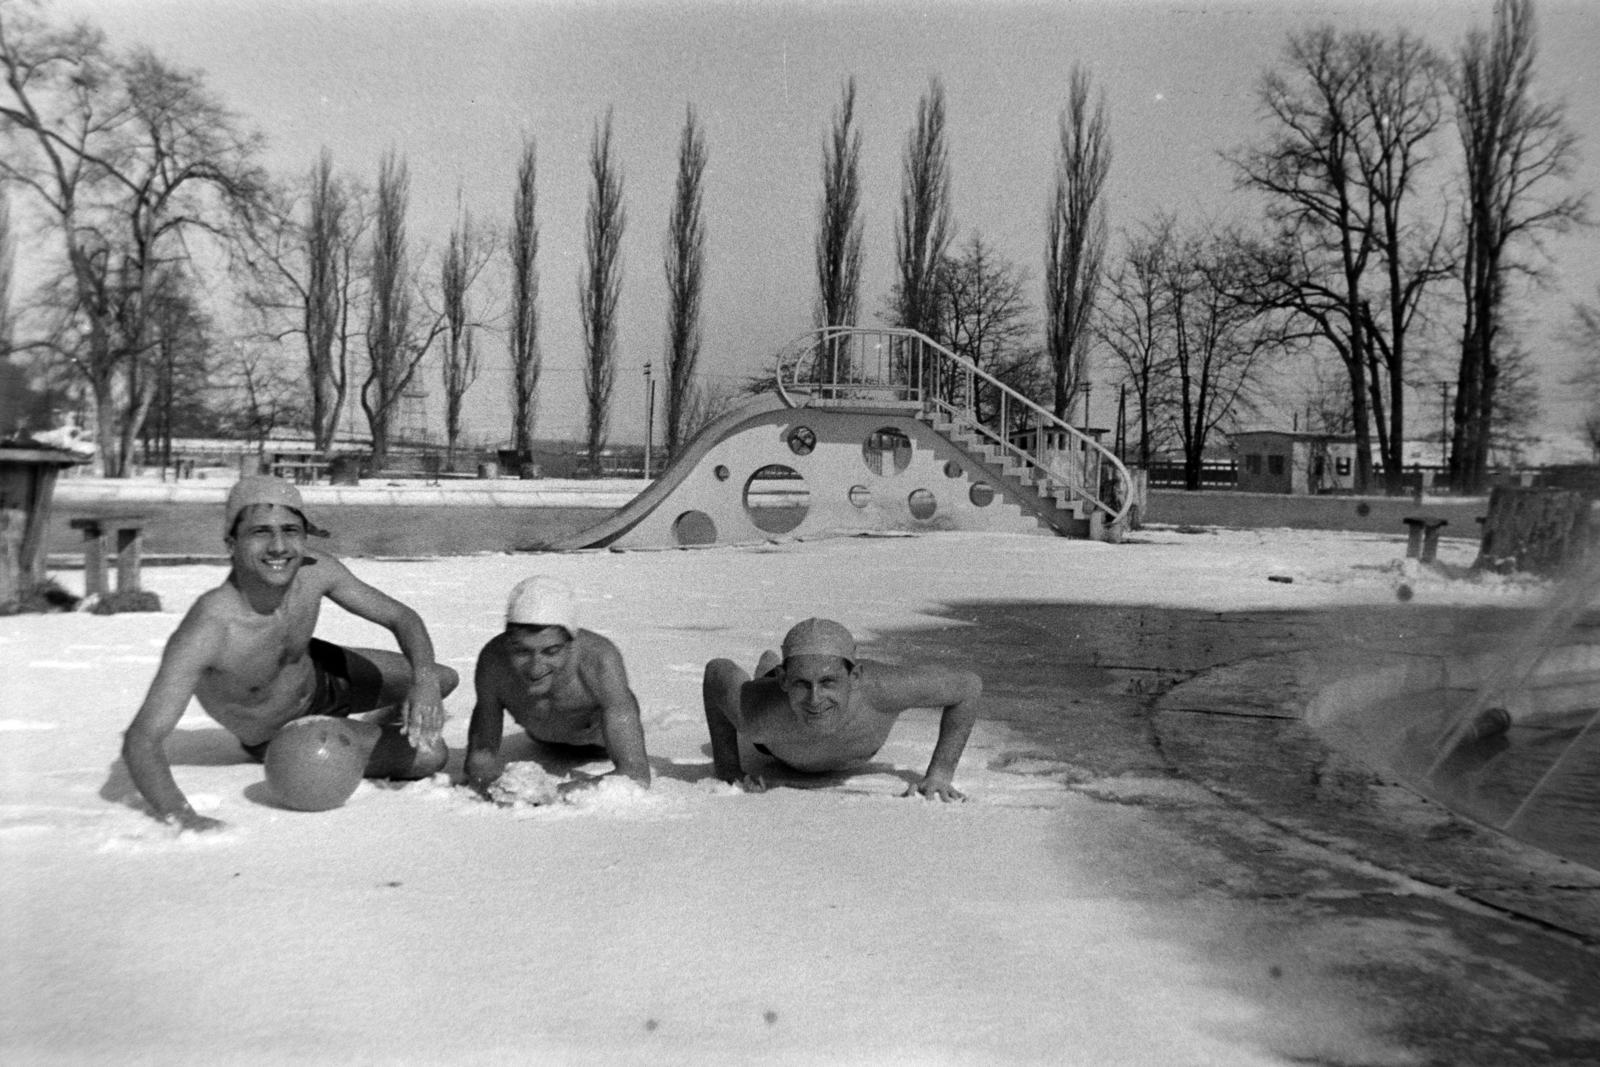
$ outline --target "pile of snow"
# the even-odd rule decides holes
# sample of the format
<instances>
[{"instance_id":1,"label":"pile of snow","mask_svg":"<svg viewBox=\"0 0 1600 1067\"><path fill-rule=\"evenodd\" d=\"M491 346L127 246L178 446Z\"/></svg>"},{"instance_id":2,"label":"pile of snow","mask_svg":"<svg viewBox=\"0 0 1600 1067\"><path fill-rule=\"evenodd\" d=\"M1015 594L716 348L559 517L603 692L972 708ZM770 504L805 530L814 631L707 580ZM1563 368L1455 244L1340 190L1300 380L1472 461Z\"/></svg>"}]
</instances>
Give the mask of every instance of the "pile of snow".
<instances>
[{"instance_id":1,"label":"pile of snow","mask_svg":"<svg viewBox=\"0 0 1600 1067\"><path fill-rule=\"evenodd\" d=\"M523 805L532 806L550 804L557 800L557 789L562 780L548 773L539 763L532 761L518 761L508 764L502 776L489 786L487 791L490 799L499 804L509 807Z\"/></svg>"}]
</instances>

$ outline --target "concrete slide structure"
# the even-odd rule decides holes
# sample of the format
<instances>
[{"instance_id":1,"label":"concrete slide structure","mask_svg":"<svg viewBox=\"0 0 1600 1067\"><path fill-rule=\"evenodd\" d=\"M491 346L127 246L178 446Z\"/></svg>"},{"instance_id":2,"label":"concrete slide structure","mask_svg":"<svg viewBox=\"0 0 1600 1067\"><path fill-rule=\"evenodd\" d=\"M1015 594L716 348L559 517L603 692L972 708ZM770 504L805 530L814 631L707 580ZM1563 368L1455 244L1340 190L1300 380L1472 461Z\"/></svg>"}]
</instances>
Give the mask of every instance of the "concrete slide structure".
<instances>
[{"instance_id":1,"label":"concrete slide structure","mask_svg":"<svg viewBox=\"0 0 1600 1067\"><path fill-rule=\"evenodd\" d=\"M803 537L928 530L995 531L1055 535L1058 528L1049 519L1058 506L950 440L901 405L840 410L790 406L775 394L756 397L705 427L647 490L599 524L544 546L553 551L603 547L623 549L749 543L781 536Z\"/></svg>"}]
</instances>

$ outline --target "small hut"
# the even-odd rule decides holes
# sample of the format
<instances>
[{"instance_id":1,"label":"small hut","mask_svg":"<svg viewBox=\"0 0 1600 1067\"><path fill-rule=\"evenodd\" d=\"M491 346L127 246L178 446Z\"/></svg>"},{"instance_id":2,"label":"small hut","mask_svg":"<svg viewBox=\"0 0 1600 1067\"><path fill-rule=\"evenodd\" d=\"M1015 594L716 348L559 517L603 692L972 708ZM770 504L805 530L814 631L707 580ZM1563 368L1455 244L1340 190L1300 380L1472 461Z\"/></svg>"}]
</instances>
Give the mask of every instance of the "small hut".
<instances>
[{"instance_id":1,"label":"small hut","mask_svg":"<svg viewBox=\"0 0 1600 1067\"><path fill-rule=\"evenodd\" d=\"M1252 431L1232 434L1232 442L1238 464L1236 489L1243 492L1307 495L1353 490L1354 484L1355 438L1317 433L1278 431Z\"/></svg>"},{"instance_id":2,"label":"small hut","mask_svg":"<svg viewBox=\"0 0 1600 1067\"><path fill-rule=\"evenodd\" d=\"M72 452L46 446L25 438L0 441L0 614L15 611L27 591L44 580L48 529L54 486L60 470L85 462L85 457Z\"/></svg>"}]
</instances>

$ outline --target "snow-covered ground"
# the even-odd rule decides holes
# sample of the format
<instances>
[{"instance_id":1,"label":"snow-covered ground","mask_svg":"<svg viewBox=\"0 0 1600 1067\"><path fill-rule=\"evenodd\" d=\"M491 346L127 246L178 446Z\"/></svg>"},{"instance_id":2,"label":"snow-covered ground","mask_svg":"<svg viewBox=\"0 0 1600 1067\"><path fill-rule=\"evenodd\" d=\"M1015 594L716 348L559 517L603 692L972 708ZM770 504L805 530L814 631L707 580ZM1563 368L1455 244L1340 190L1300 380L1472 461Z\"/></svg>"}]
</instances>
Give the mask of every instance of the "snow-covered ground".
<instances>
[{"instance_id":1,"label":"snow-covered ground","mask_svg":"<svg viewBox=\"0 0 1600 1067\"><path fill-rule=\"evenodd\" d=\"M1139 845L1143 813L1001 757L1013 743L1003 726L979 722L956 779L971 801L948 806L901 798L902 773L924 769L937 727L935 712L908 713L872 772L831 787L742 795L712 781L699 693L701 666L716 655L751 664L797 620L816 614L845 621L860 637L930 623L939 603L970 599L1142 604L1222 609L1392 602L1404 584L1416 603L1531 604L1539 584L1466 577L1475 544L1445 539L1437 570L1403 563L1404 538L1281 530L1181 532L1155 528L1120 546L1039 537L947 534L780 543L737 549L351 562L356 573L420 610L444 661L462 672L445 740L464 745L475 651L500 627L505 591L529 573L557 574L579 588L585 623L619 643L642 706L657 785L644 796L621 790L582 806L496 808L441 779L397 788L365 783L343 809L312 815L278 809L230 738L193 705L169 744L178 780L200 810L227 822L222 833L176 836L135 807L116 749L182 611L225 573L216 567L151 568L144 577L167 609L162 614L21 616L0 620L0 1059L9 1064L589 1064L1275 1064L1312 1056L1333 1062L1412 1063L1411 1055L1374 1037L1374 1018L1311 979L1294 994L1261 985L1246 945L1215 953L1238 916L1129 886L1103 858ZM389 646L386 634L327 605L318 635L341 643Z\"/></svg>"}]
</instances>

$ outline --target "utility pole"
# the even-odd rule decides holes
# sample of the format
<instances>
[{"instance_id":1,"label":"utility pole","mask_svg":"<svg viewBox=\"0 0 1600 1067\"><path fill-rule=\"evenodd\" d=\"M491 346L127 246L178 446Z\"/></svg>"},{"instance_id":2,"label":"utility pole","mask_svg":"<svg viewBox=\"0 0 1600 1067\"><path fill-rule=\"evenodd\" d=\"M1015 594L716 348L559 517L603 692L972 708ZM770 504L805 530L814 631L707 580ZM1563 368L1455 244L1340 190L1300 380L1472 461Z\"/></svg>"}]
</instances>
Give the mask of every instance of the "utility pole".
<instances>
[{"instance_id":1,"label":"utility pole","mask_svg":"<svg viewBox=\"0 0 1600 1067\"><path fill-rule=\"evenodd\" d=\"M644 477L647 481L651 478L655 384L652 371L652 365L651 361L646 361L643 370L646 383L646 399L647 407L645 424L646 430L644 449Z\"/></svg>"},{"instance_id":2,"label":"utility pole","mask_svg":"<svg viewBox=\"0 0 1600 1067\"><path fill-rule=\"evenodd\" d=\"M1119 387L1118 402L1118 410L1115 435L1115 447L1119 460L1126 461L1126 383L1121 383Z\"/></svg>"}]
</instances>

